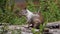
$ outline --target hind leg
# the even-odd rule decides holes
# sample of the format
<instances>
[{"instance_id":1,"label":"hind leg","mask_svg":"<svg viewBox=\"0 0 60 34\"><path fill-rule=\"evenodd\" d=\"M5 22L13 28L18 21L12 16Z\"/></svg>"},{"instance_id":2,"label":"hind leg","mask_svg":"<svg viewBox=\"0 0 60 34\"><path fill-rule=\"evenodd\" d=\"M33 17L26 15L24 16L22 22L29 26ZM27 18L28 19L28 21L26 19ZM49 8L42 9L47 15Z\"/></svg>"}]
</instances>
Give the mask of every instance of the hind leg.
<instances>
[{"instance_id":1,"label":"hind leg","mask_svg":"<svg viewBox=\"0 0 60 34\"><path fill-rule=\"evenodd\" d=\"M33 26L33 28L39 29L40 23L35 23Z\"/></svg>"},{"instance_id":2,"label":"hind leg","mask_svg":"<svg viewBox=\"0 0 60 34\"><path fill-rule=\"evenodd\" d=\"M37 27L37 23L34 23L33 26L33 28L36 28Z\"/></svg>"}]
</instances>

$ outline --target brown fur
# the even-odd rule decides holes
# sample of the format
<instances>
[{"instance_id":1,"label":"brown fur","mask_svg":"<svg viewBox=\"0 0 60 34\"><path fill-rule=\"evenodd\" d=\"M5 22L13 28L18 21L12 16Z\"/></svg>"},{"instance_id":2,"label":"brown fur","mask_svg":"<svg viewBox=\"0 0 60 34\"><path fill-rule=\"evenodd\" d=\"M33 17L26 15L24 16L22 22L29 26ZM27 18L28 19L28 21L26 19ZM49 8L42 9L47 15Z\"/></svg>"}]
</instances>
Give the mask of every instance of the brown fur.
<instances>
[{"instance_id":1,"label":"brown fur","mask_svg":"<svg viewBox=\"0 0 60 34\"><path fill-rule=\"evenodd\" d=\"M35 16L32 18L30 23L28 23L33 25L31 27L39 29L40 24L43 24L44 21L42 16L41 13L35 13L33 14L38 14L40 16Z\"/></svg>"},{"instance_id":2,"label":"brown fur","mask_svg":"<svg viewBox=\"0 0 60 34\"><path fill-rule=\"evenodd\" d=\"M43 15L42 17L41 13L34 13L32 14L37 14L37 15L32 17L28 22L28 18L27 20L28 24L28 27L38 28L39 29L40 24L43 24L44 22ZM17 12L15 13L19 16L23 16L21 15L22 11L21 12ZM32 25L32 26L29 25L33 24ZM40 16L36 16L38 15L39 15Z\"/></svg>"}]
</instances>

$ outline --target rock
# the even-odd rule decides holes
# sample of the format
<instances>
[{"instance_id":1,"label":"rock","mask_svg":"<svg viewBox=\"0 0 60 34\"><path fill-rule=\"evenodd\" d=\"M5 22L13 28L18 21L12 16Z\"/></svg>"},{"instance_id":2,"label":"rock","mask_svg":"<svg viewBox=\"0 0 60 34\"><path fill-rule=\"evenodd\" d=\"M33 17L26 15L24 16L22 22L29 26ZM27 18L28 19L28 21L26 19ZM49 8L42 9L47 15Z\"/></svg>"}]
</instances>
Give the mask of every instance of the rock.
<instances>
[{"instance_id":1,"label":"rock","mask_svg":"<svg viewBox=\"0 0 60 34\"><path fill-rule=\"evenodd\" d=\"M60 21L58 22L47 23L46 26L47 28L54 29L58 28L59 30L60 26Z\"/></svg>"},{"instance_id":2,"label":"rock","mask_svg":"<svg viewBox=\"0 0 60 34\"><path fill-rule=\"evenodd\" d=\"M14 34L17 34L17 33L20 34L21 33L21 34L34 34L31 32L31 28L29 29L27 28L27 25L9 25L7 26L7 29L6 28L7 31L6 34L11 34L12 32L14 32ZM54 22L54 23L47 23L46 28L44 30L43 34L60 34L60 29L59 28L60 28L60 22ZM0 26L0 30L1 30L0 33L4 32L4 31L2 31L4 29L3 27L5 26L2 25ZM39 29L34 29L37 32L39 31ZM3 29L2 28L3 28ZM2 31L2 32L1 31ZM5 34L5 33L4 34Z\"/></svg>"}]
</instances>

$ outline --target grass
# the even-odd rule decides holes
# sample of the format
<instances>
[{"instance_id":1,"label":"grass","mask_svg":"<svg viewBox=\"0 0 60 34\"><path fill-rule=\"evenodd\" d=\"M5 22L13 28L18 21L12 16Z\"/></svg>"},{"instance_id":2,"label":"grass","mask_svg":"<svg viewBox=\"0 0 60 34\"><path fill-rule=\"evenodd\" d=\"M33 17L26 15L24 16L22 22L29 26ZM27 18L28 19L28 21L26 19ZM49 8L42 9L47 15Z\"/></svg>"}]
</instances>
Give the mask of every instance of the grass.
<instances>
[{"instance_id":1,"label":"grass","mask_svg":"<svg viewBox=\"0 0 60 34\"><path fill-rule=\"evenodd\" d=\"M44 19L46 21L48 20L48 22L54 22L54 21L59 21L60 20L60 12L58 6L51 0L51 1L46 1L46 2L40 1L40 6L42 8L38 9L38 8L34 8L35 5L32 3L31 4L29 3L28 6L27 6L30 11L32 11L32 12L37 12L37 10L40 10L41 13L41 12L44 18ZM1 15L0 18L2 18L0 19L0 22L8 22L13 24L17 24L18 21L18 24L19 24L23 22L23 23L26 22L25 17L19 18L17 16L14 15L14 13L13 13L13 8L14 8L14 1L13 3L12 6L8 6L8 4L6 4L6 8L4 8L5 9L5 12L2 12L2 10L0 9L0 14ZM10 9L9 7L11 7ZM6 2L9 3L9 2ZM48 6L46 7L46 6ZM45 9L45 8L47 8ZM3 16L3 15L5 15ZM52 2L51 1L52 1ZM20 20L20 21L19 21Z\"/></svg>"},{"instance_id":2,"label":"grass","mask_svg":"<svg viewBox=\"0 0 60 34\"><path fill-rule=\"evenodd\" d=\"M60 21L60 9L58 5L52 0L46 1L42 0L40 1L40 5L41 9L40 7L39 9L42 14L44 18L45 23L46 22L45 24L46 26L46 23L51 22ZM9 2L6 3L6 4L4 3L0 0L2 4L3 3L2 5L1 3L1 6L4 5L3 10L0 6L0 22L3 23L3 22L6 23L4 22L9 23L16 25L20 25L25 24L26 20L25 19L27 18L23 17L19 18L13 13L13 9L15 5L14 5L14 1L11 3L13 3L10 7L8 4ZM31 2L32 3L29 2L27 7L30 11L35 12L37 12L38 8L34 8L35 5ZM42 27L41 25L41 29L42 31ZM6 11L3 11L4 10ZM34 31L33 32L34 34Z\"/></svg>"}]
</instances>

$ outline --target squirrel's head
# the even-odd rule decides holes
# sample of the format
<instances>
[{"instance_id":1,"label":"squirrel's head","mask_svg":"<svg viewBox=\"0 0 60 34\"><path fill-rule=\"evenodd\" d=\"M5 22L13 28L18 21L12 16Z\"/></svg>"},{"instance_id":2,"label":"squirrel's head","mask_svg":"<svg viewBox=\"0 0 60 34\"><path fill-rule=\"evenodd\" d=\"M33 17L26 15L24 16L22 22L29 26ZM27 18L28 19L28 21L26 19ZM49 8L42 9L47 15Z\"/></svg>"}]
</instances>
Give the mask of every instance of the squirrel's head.
<instances>
[{"instance_id":1,"label":"squirrel's head","mask_svg":"<svg viewBox=\"0 0 60 34\"><path fill-rule=\"evenodd\" d=\"M26 8L25 8L20 11L21 13L21 15L27 15L28 12Z\"/></svg>"}]
</instances>

